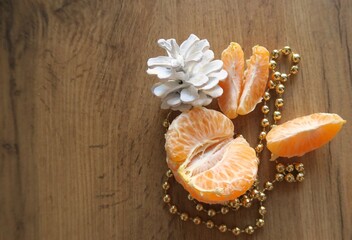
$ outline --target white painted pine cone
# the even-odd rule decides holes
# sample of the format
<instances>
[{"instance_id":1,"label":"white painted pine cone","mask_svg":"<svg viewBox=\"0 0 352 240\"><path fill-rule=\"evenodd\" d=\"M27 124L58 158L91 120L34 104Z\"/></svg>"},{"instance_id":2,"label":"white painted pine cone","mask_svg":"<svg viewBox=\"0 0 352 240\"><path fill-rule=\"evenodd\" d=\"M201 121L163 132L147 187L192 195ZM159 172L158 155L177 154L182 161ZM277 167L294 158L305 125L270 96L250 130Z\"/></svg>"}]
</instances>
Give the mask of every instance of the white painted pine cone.
<instances>
[{"instance_id":1,"label":"white painted pine cone","mask_svg":"<svg viewBox=\"0 0 352 240\"><path fill-rule=\"evenodd\" d=\"M161 108L184 111L189 109L193 106L204 106L210 104L213 98L221 96L223 92L222 88L217 83L227 77L227 72L222 69L223 63L221 60L214 60L214 55L213 51L209 50L210 44L206 39L200 40L196 35L191 34L188 39L179 46L174 39L158 39L158 45L167 51L168 56L161 56L149 59L147 63L148 67L147 73L151 75L156 75L161 81L153 85L152 90L153 94L162 99Z\"/></svg>"}]
</instances>

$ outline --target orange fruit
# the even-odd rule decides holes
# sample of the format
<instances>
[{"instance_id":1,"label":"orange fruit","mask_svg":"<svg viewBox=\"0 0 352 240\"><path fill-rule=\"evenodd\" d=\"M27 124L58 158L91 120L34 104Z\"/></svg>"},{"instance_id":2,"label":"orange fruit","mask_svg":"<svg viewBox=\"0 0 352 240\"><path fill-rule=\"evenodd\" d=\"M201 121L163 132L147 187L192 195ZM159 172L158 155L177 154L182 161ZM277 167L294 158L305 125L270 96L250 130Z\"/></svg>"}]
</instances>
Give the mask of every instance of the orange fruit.
<instances>
[{"instance_id":1,"label":"orange fruit","mask_svg":"<svg viewBox=\"0 0 352 240\"><path fill-rule=\"evenodd\" d=\"M338 114L322 113L316 113L306 116L300 117L277 126L268 132L266 139L268 149L272 152L274 160L277 157L288 157L301 156L308 152L309 152L318 148L329 142L340 130L346 122Z\"/></svg>"},{"instance_id":2,"label":"orange fruit","mask_svg":"<svg viewBox=\"0 0 352 240\"><path fill-rule=\"evenodd\" d=\"M240 99L240 95L242 91L242 87L244 70L244 55L243 51L241 47L238 43L231 42L227 49L222 52L221 58L223 62L223 69L228 72L228 77L224 80L219 82L220 87L224 90L223 94L218 98L218 103L221 110L226 116L232 119L238 116L237 112L238 104Z\"/></svg>"},{"instance_id":3,"label":"orange fruit","mask_svg":"<svg viewBox=\"0 0 352 240\"><path fill-rule=\"evenodd\" d=\"M171 124L165 136L166 140L165 146L167 155L167 162L175 177L192 196L199 201L207 203L223 203L236 198L245 193L253 184L256 178L258 167L258 160L254 151L242 136L233 139L234 129L233 123L223 114L217 111L199 107L183 113L176 118Z\"/></svg>"},{"instance_id":4,"label":"orange fruit","mask_svg":"<svg viewBox=\"0 0 352 240\"><path fill-rule=\"evenodd\" d=\"M268 79L269 71L269 51L264 47L256 45L252 49L253 54L250 59L246 61L247 68L244 74L243 90L240 99L239 105L237 111L238 114L243 115L247 114L255 109L255 107L261 100L266 88Z\"/></svg>"}]
</instances>

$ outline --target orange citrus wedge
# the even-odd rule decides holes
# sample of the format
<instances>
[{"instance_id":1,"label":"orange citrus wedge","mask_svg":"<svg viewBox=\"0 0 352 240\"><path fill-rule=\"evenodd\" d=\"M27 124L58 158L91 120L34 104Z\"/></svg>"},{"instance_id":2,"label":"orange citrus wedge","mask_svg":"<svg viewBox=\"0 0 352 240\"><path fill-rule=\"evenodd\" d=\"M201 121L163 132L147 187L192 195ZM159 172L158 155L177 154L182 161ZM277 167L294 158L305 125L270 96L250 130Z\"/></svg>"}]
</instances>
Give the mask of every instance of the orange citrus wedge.
<instances>
[{"instance_id":1,"label":"orange citrus wedge","mask_svg":"<svg viewBox=\"0 0 352 240\"><path fill-rule=\"evenodd\" d=\"M252 49L253 53L251 57L247 62L247 68L244 74L243 92L242 91L239 105L237 111L238 114L243 115L247 114L255 109L255 107L262 99L267 84L269 72L269 54L268 50L264 47L256 45Z\"/></svg>"},{"instance_id":2,"label":"orange citrus wedge","mask_svg":"<svg viewBox=\"0 0 352 240\"><path fill-rule=\"evenodd\" d=\"M258 167L258 160L254 151L242 136L233 139L234 127L231 121L224 115L220 112L203 108L195 108L187 112L184 112L175 119L170 126L166 134L166 142L165 146L167 154L167 162L175 177L192 196L199 201L207 203L223 203L236 198L245 193L253 184L256 178Z\"/></svg>"},{"instance_id":3,"label":"orange citrus wedge","mask_svg":"<svg viewBox=\"0 0 352 240\"><path fill-rule=\"evenodd\" d=\"M329 142L340 130L346 122L338 114L320 113L317 113L306 116L300 117L277 126L270 130L266 137L267 145L268 149L272 152L274 160L277 157L288 157L301 156L308 152L309 152L318 148Z\"/></svg>"},{"instance_id":4,"label":"orange citrus wedge","mask_svg":"<svg viewBox=\"0 0 352 240\"><path fill-rule=\"evenodd\" d=\"M223 62L223 69L228 72L228 77L223 81L219 82L220 87L224 90L223 94L218 98L218 103L221 110L226 116L232 119L238 116L237 110L241 92L242 92L242 88L244 69L244 54L241 46L237 43L232 42L222 53L221 58Z\"/></svg>"}]
</instances>

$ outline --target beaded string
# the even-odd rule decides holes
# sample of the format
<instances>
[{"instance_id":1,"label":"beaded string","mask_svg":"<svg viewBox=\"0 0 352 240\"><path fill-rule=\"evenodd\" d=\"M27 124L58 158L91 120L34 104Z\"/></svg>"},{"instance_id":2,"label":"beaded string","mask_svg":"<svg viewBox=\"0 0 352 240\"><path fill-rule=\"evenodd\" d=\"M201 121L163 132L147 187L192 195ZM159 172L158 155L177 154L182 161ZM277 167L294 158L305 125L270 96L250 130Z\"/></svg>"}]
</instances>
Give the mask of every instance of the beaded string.
<instances>
[{"instance_id":1,"label":"beaded string","mask_svg":"<svg viewBox=\"0 0 352 240\"><path fill-rule=\"evenodd\" d=\"M286 165L282 163L276 162L276 172L274 180L265 182L262 189L258 187L260 183L257 175L257 179L251 188L243 195L221 206L220 210L216 210L211 208L207 208L201 203L196 200L189 194L188 199L194 203L196 211L206 213L208 219L203 219L199 216L190 216L188 213L180 211L173 201L169 192L171 186L170 181L173 177L172 170L166 171L166 179L162 186L164 192L163 201L168 206L170 214L178 215L182 221L191 221L196 225L204 224L208 229L216 228L221 232L231 232L236 236L242 233L251 234L256 230L264 226L264 217L267 212L264 203L267 197L266 192L274 189L274 183L285 181L290 183L295 182L302 182L304 179L304 167L303 163L295 163ZM263 96L263 105L261 109L264 116L260 123L262 129L258 137L259 141L255 148L258 159L260 159L260 155L264 149L265 140L268 130L276 126L281 118L281 109L284 104L283 96L285 89L285 84L289 78L297 74L299 69L298 64L301 58L299 54L293 52L289 46L286 46L279 50L273 50L271 54L270 66L271 74L271 78L268 83L268 86ZM251 207L254 201L258 201L259 205L258 212L259 216L255 219L255 224L242 227L238 226L232 226L230 227L225 224L216 224L211 218L219 214L223 215L236 211L242 207L247 208ZM280 57L290 57L292 65L288 74L276 71L278 66L277 61ZM270 125L269 117L270 109L267 102L272 98L270 92L275 90L276 95L275 104L275 109L272 115L273 121ZM169 113L163 123L163 127L168 128L170 124L169 119Z\"/></svg>"}]
</instances>

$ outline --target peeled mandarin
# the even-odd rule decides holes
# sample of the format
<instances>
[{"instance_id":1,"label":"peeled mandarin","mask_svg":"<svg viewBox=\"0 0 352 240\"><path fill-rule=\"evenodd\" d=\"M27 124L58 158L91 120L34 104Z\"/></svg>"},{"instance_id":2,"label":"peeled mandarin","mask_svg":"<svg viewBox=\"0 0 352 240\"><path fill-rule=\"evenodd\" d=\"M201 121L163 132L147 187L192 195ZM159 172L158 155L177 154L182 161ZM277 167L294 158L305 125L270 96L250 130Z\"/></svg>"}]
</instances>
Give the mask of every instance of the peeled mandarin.
<instances>
[{"instance_id":1,"label":"peeled mandarin","mask_svg":"<svg viewBox=\"0 0 352 240\"><path fill-rule=\"evenodd\" d=\"M191 195L191 196L199 201L207 203L222 203L232 200L245 193L253 184L256 178L258 167L258 161L254 149L250 147L246 140L241 136L233 140L234 128L232 122L222 113L204 108L195 108L180 115L172 122L166 135L166 142L165 146L167 154L167 162L176 179Z\"/></svg>"},{"instance_id":2,"label":"peeled mandarin","mask_svg":"<svg viewBox=\"0 0 352 240\"><path fill-rule=\"evenodd\" d=\"M261 102L262 98L266 88L269 74L269 51L264 47L256 45L252 49L252 55L250 59L246 61L247 68L244 74L243 90L242 91L237 111L238 114L243 115L247 114L253 111L258 103Z\"/></svg>"},{"instance_id":3,"label":"peeled mandarin","mask_svg":"<svg viewBox=\"0 0 352 240\"><path fill-rule=\"evenodd\" d=\"M221 60L223 61L223 69L227 71L228 75L226 79L219 82L220 87L224 90L222 95L218 99L218 103L221 110L225 115L231 119L233 119L238 116L237 112L238 104L240 99L240 95L242 91L242 87L244 70L244 55L243 51L241 47L238 43L231 42L227 49L222 52Z\"/></svg>"},{"instance_id":4,"label":"peeled mandarin","mask_svg":"<svg viewBox=\"0 0 352 240\"><path fill-rule=\"evenodd\" d=\"M189 164L182 164L179 169L178 172L181 182L185 189L189 191L193 197L203 202L210 203L223 203L237 198L245 193L253 184L256 178L258 167L258 161L254 149L249 146L248 142L241 136L238 137L227 142L220 143L217 150L210 154L211 149L205 152L209 154L191 159Z\"/></svg>"},{"instance_id":5,"label":"peeled mandarin","mask_svg":"<svg viewBox=\"0 0 352 240\"><path fill-rule=\"evenodd\" d=\"M218 111L208 109L201 107L196 107L189 111L181 114L171 123L165 136L166 140L165 146L168 159L172 162L183 162L198 148L211 145L225 139L232 138L234 134L234 127L232 121Z\"/></svg>"},{"instance_id":6,"label":"peeled mandarin","mask_svg":"<svg viewBox=\"0 0 352 240\"><path fill-rule=\"evenodd\" d=\"M322 146L332 140L346 122L338 114L322 113L313 114L297 118L277 126L270 130L266 137L267 145L268 149L273 153L273 159L279 157L287 157L289 158L303 155Z\"/></svg>"}]
</instances>

